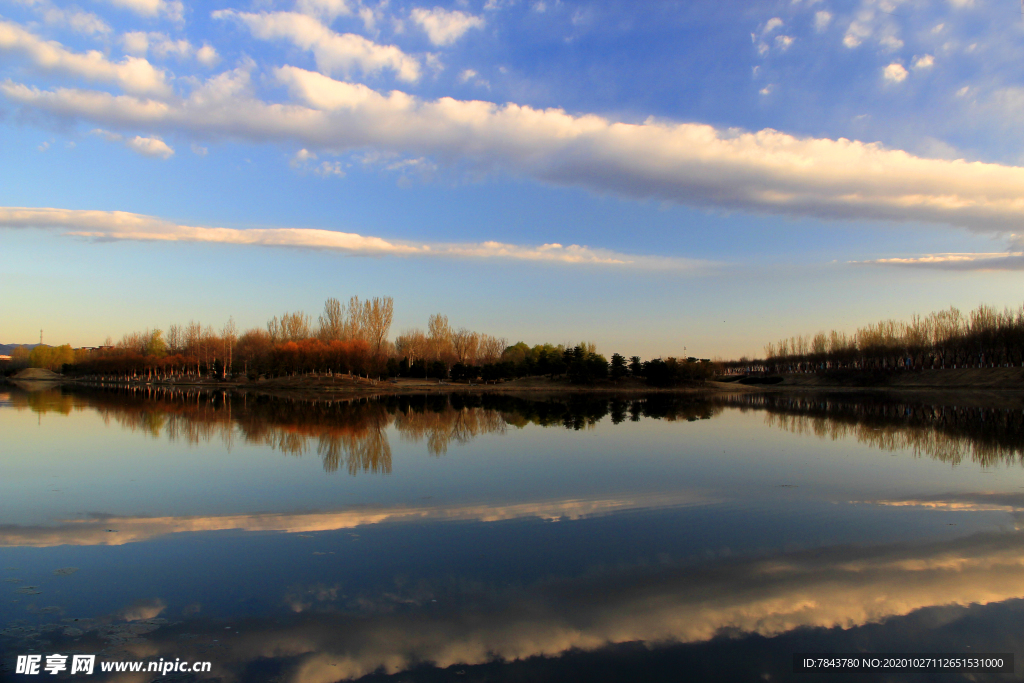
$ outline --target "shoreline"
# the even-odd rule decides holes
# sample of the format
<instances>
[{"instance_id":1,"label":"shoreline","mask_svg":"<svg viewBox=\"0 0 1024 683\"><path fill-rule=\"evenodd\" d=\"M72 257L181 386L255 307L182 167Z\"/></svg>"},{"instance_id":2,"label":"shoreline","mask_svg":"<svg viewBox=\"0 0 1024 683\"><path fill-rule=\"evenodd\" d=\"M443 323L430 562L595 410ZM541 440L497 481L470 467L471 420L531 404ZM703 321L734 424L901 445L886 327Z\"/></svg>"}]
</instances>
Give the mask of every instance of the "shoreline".
<instances>
[{"instance_id":1,"label":"shoreline","mask_svg":"<svg viewBox=\"0 0 1024 683\"><path fill-rule=\"evenodd\" d=\"M168 389L214 391L232 391L249 394L312 399L372 396L465 393L560 394L638 394L749 393L759 391L758 387L711 381L667 388L652 387L630 378L616 384L609 381L593 385L574 385L565 380L552 380L534 377L491 384L474 384L413 379L401 379L397 381L339 377L292 377L255 381L222 381L218 380L196 381L110 381L104 382L57 376L56 378L0 378L0 380L25 388L38 387L77 386L100 389Z\"/></svg>"},{"instance_id":2,"label":"shoreline","mask_svg":"<svg viewBox=\"0 0 1024 683\"><path fill-rule=\"evenodd\" d=\"M913 395L940 393L981 393L1008 396L1024 393L1024 368L968 368L916 371L886 374L874 373L789 374L720 381L696 381L676 387L652 387L634 378L601 381L590 385L571 384L564 378L531 377L486 384L400 378L396 380L373 380L355 376L295 376L252 381L192 380L187 381L157 380L101 381L68 377L35 371L28 377L0 377L0 383L9 383L27 390L54 388L63 385L105 389L156 389L194 391L230 391L254 395L264 395L295 399L354 398L387 395L412 395L457 393L542 394L698 394L787 393L845 393L856 394L879 392Z\"/></svg>"}]
</instances>

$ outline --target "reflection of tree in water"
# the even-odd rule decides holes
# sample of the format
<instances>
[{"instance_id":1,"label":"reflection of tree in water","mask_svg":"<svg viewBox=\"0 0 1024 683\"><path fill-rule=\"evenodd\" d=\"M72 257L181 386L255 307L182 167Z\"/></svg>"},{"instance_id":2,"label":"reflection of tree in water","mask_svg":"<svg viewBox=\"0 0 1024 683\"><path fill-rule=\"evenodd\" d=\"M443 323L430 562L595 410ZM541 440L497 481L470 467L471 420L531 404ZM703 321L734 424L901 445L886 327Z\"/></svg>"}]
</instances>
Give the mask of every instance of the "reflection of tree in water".
<instances>
[{"instance_id":1,"label":"reflection of tree in water","mask_svg":"<svg viewBox=\"0 0 1024 683\"><path fill-rule=\"evenodd\" d=\"M385 430L389 417L385 414L378 414L379 424L368 426L363 433L340 433L336 430L320 434L317 450L323 461L324 469L329 472L336 472L342 459L350 476L359 472L379 474L389 474L392 469L392 455L389 441Z\"/></svg>"},{"instance_id":2,"label":"reflection of tree in water","mask_svg":"<svg viewBox=\"0 0 1024 683\"><path fill-rule=\"evenodd\" d=\"M390 418L385 407L373 400L301 402L283 399L268 399L260 397L247 402L235 419L245 443L267 445L277 450L294 455L303 455L315 439L317 452L327 472L337 472L342 462L351 476L361 472L388 474L392 468L392 454L386 431Z\"/></svg>"},{"instance_id":3,"label":"reflection of tree in water","mask_svg":"<svg viewBox=\"0 0 1024 683\"><path fill-rule=\"evenodd\" d=\"M626 398L580 394L550 396L541 400L494 394L441 394L336 400L299 400L198 389L155 387L134 387L102 390L75 388L73 393L54 392L32 400L52 410L91 407L99 412L104 421L157 438L164 434L172 441L196 445L219 439L230 449L237 441L268 447L288 455L301 456L315 447L327 472L388 474L392 468L392 453L386 428L393 426L404 440L426 443L429 454L442 456L452 444L465 444L484 434L504 434L510 426L521 428L531 424L576 430L589 429L608 416L614 424L648 418L691 421L710 418L722 410L699 398L659 395ZM28 401L24 394L18 400Z\"/></svg>"},{"instance_id":4,"label":"reflection of tree in water","mask_svg":"<svg viewBox=\"0 0 1024 683\"><path fill-rule=\"evenodd\" d=\"M917 458L923 455L956 465L968 459L984 466L1000 464L1024 464L1024 412L1019 405L1012 408L957 404L950 401L935 401L900 399L887 395L853 398L848 395L825 394L796 396L780 394L747 394L721 399L731 405L766 410L765 424L800 434L809 434L833 440L852 438L876 448L890 452L910 450Z\"/></svg>"},{"instance_id":5,"label":"reflection of tree in water","mask_svg":"<svg viewBox=\"0 0 1024 683\"><path fill-rule=\"evenodd\" d=\"M506 422L502 415L496 411L479 408L462 407L456 408L449 404L437 411L416 411L410 407L395 414L394 424L404 440L416 442L426 440L429 453L436 456L444 455L453 441L460 444L466 444L482 434L504 433L506 429Z\"/></svg>"},{"instance_id":6,"label":"reflection of tree in water","mask_svg":"<svg viewBox=\"0 0 1024 683\"><path fill-rule=\"evenodd\" d=\"M33 391L15 391L10 394L9 405L19 410L28 409L35 413L44 414L53 412L65 415L70 415L73 409L81 409L87 407L88 403L80 400L76 401L74 396L62 393L59 389L44 389Z\"/></svg>"},{"instance_id":7,"label":"reflection of tree in water","mask_svg":"<svg viewBox=\"0 0 1024 683\"><path fill-rule=\"evenodd\" d=\"M392 456L386 430L391 418L386 407L374 400L334 401L306 401L237 395L219 391L160 388L123 388L115 390L76 390L65 399L77 401L77 406L94 408L108 424L113 422L130 431L141 431L154 438L165 434L170 441L197 445L219 439L230 450L239 440L247 444L266 446L288 455L303 456L314 444L327 472L336 472L342 464L351 475L359 472L390 473Z\"/></svg>"}]
</instances>

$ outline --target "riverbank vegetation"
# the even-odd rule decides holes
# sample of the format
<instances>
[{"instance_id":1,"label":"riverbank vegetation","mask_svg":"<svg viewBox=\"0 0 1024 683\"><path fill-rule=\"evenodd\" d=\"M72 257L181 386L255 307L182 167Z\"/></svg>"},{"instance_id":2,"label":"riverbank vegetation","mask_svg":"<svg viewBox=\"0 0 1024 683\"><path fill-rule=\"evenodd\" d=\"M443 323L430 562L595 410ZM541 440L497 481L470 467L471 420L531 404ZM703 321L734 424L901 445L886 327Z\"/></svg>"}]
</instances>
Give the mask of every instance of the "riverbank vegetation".
<instances>
[{"instance_id":1,"label":"riverbank vegetation","mask_svg":"<svg viewBox=\"0 0 1024 683\"><path fill-rule=\"evenodd\" d=\"M120 341L93 348L50 347L38 346L9 363L9 372L28 366L52 369L73 377L123 381L203 382L222 381L253 381L265 378L336 375L382 378L400 377L471 383L494 383L531 376L563 377L574 384L614 383L629 376L661 388L709 379L717 370L709 361L692 358L658 358L646 360L614 353L609 361L592 343L531 345L462 328L455 329L444 314L430 315L426 329L407 330L390 339L394 303L390 297L375 297L365 301L353 296L345 303L330 297L316 323L306 312L287 312L271 318L265 327L239 331L231 319L218 330L195 321L167 327L125 334Z\"/></svg>"},{"instance_id":2,"label":"riverbank vegetation","mask_svg":"<svg viewBox=\"0 0 1024 683\"><path fill-rule=\"evenodd\" d=\"M745 359L723 363L727 371L746 373L810 373L852 371L888 372L938 369L1024 367L1024 307L999 311L990 306L983 305L966 314L953 307L924 316L915 315L909 321L885 320L858 329L852 333L835 330L804 336L796 336L766 345L764 359Z\"/></svg>"}]
</instances>

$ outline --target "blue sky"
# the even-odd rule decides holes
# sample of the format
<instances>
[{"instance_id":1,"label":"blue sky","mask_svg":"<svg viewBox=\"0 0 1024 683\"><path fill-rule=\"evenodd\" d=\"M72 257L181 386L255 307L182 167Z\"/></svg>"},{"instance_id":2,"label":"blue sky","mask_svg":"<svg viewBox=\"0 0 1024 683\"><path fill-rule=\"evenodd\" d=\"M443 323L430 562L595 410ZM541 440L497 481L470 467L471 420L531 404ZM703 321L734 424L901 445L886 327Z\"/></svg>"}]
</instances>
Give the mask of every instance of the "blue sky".
<instances>
[{"instance_id":1,"label":"blue sky","mask_svg":"<svg viewBox=\"0 0 1024 683\"><path fill-rule=\"evenodd\" d=\"M778 2L597 2L478 0L444 3L307 0L190 3L176 0L0 0L0 343L32 342L42 327L47 343L95 344L129 331L197 320L219 328L231 315L243 330L297 308L316 316L327 297L394 296L396 334L442 311L454 325L530 343L592 340L607 354L730 356L759 353L766 341L955 306L1019 306L1024 297L1023 129L1024 18L1014 0L786 0Z\"/></svg>"}]
</instances>

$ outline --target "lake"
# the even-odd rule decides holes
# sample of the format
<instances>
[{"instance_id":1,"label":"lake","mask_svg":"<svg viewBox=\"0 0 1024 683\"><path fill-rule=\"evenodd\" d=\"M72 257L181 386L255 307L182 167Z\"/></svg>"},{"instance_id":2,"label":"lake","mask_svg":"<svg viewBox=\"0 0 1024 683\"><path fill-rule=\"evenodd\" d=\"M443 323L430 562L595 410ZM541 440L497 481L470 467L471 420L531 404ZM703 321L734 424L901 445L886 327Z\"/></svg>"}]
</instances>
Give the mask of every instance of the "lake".
<instances>
[{"instance_id":1,"label":"lake","mask_svg":"<svg viewBox=\"0 0 1024 683\"><path fill-rule=\"evenodd\" d=\"M212 391L50 389L35 391L0 385L0 677L27 681L68 676L16 674L18 655L96 654L96 672L75 679L151 681L155 675L102 673L101 662L210 661L210 673L170 673L155 679L324 683L338 681L1018 680L1020 674L891 670L883 675L850 670L794 672L794 653L1020 653L1024 614L1024 402L1017 395L844 393L610 396L596 395L430 395L374 399L303 401Z\"/></svg>"}]
</instances>

